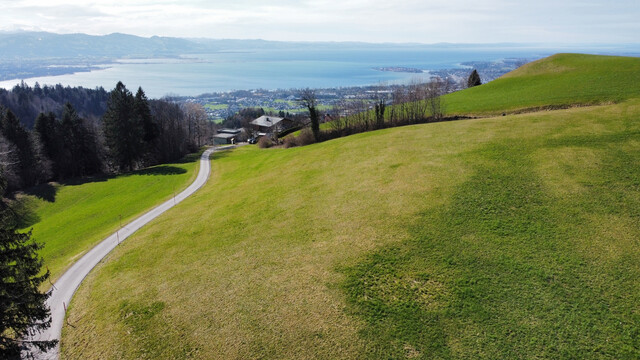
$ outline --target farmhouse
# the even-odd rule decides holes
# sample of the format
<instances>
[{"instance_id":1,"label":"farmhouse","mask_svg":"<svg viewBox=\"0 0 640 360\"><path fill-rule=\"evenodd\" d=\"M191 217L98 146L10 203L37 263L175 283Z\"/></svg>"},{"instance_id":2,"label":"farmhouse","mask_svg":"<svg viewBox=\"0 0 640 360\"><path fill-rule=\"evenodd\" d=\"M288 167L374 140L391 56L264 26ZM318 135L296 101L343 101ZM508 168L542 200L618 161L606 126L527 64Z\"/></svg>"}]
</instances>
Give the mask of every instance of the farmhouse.
<instances>
[{"instance_id":1,"label":"farmhouse","mask_svg":"<svg viewBox=\"0 0 640 360\"><path fill-rule=\"evenodd\" d=\"M250 122L257 133L272 134L277 134L292 127L295 123L290 119L284 118L264 115Z\"/></svg>"}]
</instances>

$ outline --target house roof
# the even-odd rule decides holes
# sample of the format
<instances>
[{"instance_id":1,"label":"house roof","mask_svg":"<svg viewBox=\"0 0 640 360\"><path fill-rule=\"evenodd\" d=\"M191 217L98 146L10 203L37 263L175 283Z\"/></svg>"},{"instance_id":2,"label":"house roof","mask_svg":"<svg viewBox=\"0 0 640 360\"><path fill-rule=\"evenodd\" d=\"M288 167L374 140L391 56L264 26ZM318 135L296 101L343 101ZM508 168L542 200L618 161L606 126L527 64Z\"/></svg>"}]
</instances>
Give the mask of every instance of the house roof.
<instances>
[{"instance_id":1,"label":"house roof","mask_svg":"<svg viewBox=\"0 0 640 360\"><path fill-rule=\"evenodd\" d=\"M237 136L237 134L221 133L215 135L212 137L217 138L226 139L233 138Z\"/></svg>"},{"instance_id":2,"label":"house roof","mask_svg":"<svg viewBox=\"0 0 640 360\"><path fill-rule=\"evenodd\" d=\"M224 128L220 129L218 131L219 134L225 133L228 134L238 134L243 130L239 129L235 129Z\"/></svg>"},{"instance_id":3,"label":"house roof","mask_svg":"<svg viewBox=\"0 0 640 360\"><path fill-rule=\"evenodd\" d=\"M283 118L272 116L268 116L264 115L252 121L251 124L258 126L266 127L270 127L282 121L284 119Z\"/></svg>"}]
</instances>

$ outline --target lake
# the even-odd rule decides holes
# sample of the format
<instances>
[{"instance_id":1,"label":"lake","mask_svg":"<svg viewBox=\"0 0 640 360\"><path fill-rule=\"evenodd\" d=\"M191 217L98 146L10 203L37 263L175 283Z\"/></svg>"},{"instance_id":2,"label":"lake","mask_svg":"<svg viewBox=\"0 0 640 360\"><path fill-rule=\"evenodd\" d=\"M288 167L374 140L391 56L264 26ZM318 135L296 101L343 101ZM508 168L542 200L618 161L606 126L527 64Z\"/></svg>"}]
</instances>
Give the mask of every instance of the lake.
<instances>
[{"instance_id":1,"label":"lake","mask_svg":"<svg viewBox=\"0 0 640 360\"><path fill-rule=\"evenodd\" d=\"M554 49L492 46L486 49L476 46L468 48L445 45L438 47L383 45L372 48L347 48L343 43L338 51L330 47L280 50L251 49L193 55L177 59L138 59L120 60L112 64L103 65L100 70L64 75L24 79L31 87L37 82L42 85L58 84L91 88L101 86L108 90L114 88L118 80L134 91L140 85L150 98L158 98L168 94L174 95L195 96L203 93L258 89L322 88L367 85L381 83L405 83L417 77L427 77L427 74L374 71L374 67L406 67L431 70L459 67L461 62L474 61L494 61L506 58L518 58L535 59L555 53ZM0 81L0 87L11 88L20 80Z\"/></svg>"}]
</instances>

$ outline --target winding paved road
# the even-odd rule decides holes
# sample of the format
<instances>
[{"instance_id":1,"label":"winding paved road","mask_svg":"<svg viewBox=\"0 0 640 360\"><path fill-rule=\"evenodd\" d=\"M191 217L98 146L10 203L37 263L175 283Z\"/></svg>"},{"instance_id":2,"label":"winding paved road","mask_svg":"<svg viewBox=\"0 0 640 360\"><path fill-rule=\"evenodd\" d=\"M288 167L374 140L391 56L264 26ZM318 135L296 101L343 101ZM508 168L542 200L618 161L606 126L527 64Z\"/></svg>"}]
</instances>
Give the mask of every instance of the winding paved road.
<instances>
[{"instance_id":1,"label":"winding paved road","mask_svg":"<svg viewBox=\"0 0 640 360\"><path fill-rule=\"evenodd\" d=\"M106 238L88 252L73 265L56 281L51 290L51 295L47 301L47 305L51 311L52 322L50 328L45 331L33 337L38 340L60 339L65 317L66 308L78 287L93 268L110 252L121 242L145 225L195 192L206 183L210 172L210 166L209 157L214 149L208 149L202 155L200 161L200 169L196 179L190 186L173 198L156 207L124 226L120 230ZM37 359L57 359L59 355L59 346L46 353L33 353Z\"/></svg>"}]
</instances>

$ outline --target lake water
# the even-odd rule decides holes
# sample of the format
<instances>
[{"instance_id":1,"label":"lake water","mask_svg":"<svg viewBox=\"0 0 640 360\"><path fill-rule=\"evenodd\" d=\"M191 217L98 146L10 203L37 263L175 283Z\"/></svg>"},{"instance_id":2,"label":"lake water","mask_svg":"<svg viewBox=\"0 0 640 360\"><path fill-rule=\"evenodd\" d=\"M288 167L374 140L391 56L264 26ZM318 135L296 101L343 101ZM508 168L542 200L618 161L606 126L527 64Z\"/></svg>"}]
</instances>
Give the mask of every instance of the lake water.
<instances>
[{"instance_id":1,"label":"lake water","mask_svg":"<svg viewBox=\"0 0 640 360\"><path fill-rule=\"evenodd\" d=\"M472 61L492 61L508 58L538 58L551 54L555 50L519 48L462 49L458 48L412 48L408 46L391 46L372 49L333 49L267 50L263 49L195 55L180 59L122 60L114 64L105 65L104 69L65 75L25 79L26 83L32 86L37 82L41 84L58 84L91 88L101 86L108 90L112 89L118 81L122 81L127 87L133 90L141 86L150 98L158 98L168 94L193 96L205 93L238 90L260 89L319 88L367 85L381 83L405 83L414 78L426 75L412 73L382 72L372 68L394 66L430 70L458 67L461 62ZM20 80L0 81L0 87L11 88Z\"/></svg>"}]
</instances>

